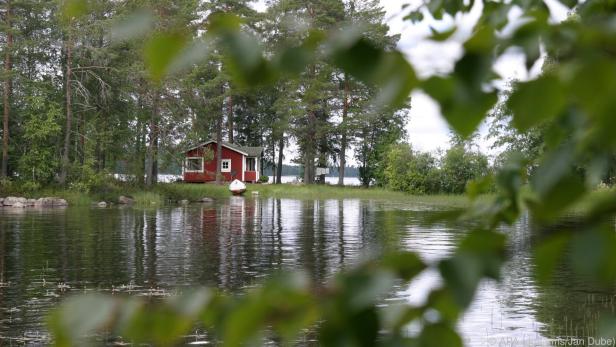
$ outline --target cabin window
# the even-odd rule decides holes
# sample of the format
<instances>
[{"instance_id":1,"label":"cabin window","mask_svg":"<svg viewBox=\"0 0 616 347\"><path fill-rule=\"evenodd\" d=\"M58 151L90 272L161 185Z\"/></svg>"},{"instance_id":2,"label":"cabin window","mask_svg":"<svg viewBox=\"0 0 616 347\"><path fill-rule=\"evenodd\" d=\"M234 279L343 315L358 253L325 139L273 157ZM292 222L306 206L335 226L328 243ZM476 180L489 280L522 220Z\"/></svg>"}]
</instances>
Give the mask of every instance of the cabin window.
<instances>
[{"instance_id":1,"label":"cabin window","mask_svg":"<svg viewBox=\"0 0 616 347\"><path fill-rule=\"evenodd\" d=\"M256 158L247 158L246 161L246 171L256 171Z\"/></svg>"},{"instance_id":2,"label":"cabin window","mask_svg":"<svg viewBox=\"0 0 616 347\"><path fill-rule=\"evenodd\" d=\"M221 172L230 172L231 170L231 159L223 159L221 163Z\"/></svg>"},{"instance_id":3,"label":"cabin window","mask_svg":"<svg viewBox=\"0 0 616 347\"><path fill-rule=\"evenodd\" d=\"M185 171L188 172L203 172L203 158L201 157L195 157L191 158L187 158L186 160Z\"/></svg>"}]
</instances>

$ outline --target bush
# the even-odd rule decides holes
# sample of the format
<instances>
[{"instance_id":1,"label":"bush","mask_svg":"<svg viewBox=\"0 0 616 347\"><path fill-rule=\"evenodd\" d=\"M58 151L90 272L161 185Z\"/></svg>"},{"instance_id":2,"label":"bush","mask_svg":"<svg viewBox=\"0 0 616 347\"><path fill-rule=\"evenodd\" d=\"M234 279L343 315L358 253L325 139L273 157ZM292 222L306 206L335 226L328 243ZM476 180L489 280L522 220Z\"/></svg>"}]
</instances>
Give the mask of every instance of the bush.
<instances>
[{"instance_id":1,"label":"bush","mask_svg":"<svg viewBox=\"0 0 616 347\"><path fill-rule=\"evenodd\" d=\"M386 181L385 185L391 189L416 194L438 193L440 190L440 175L437 166L437 161L430 153L414 152L409 144L398 144L390 147L386 160L384 174Z\"/></svg>"},{"instance_id":2,"label":"bush","mask_svg":"<svg viewBox=\"0 0 616 347\"><path fill-rule=\"evenodd\" d=\"M84 165L76 166L71 169L71 182L69 185L69 189L77 192L97 194L104 196L108 196L119 190L118 186L119 182L110 174L106 172L96 172L89 163Z\"/></svg>"},{"instance_id":3,"label":"bush","mask_svg":"<svg viewBox=\"0 0 616 347\"><path fill-rule=\"evenodd\" d=\"M462 194L465 190L468 182L483 177L488 173L489 167L487 157L481 153L468 150L461 146L455 146L448 150L442 160L441 166L442 174L442 191L449 193Z\"/></svg>"},{"instance_id":4,"label":"bush","mask_svg":"<svg viewBox=\"0 0 616 347\"><path fill-rule=\"evenodd\" d=\"M26 181L21 184L21 189L23 192L30 193L36 192L40 190L41 188L41 184L37 182L29 180L27 181Z\"/></svg>"},{"instance_id":5,"label":"bush","mask_svg":"<svg viewBox=\"0 0 616 347\"><path fill-rule=\"evenodd\" d=\"M262 175L264 176L260 176L259 181L259 182L264 183L268 183L269 181L269 176Z\"/></svg>"},{"instance_id":6,"label":"bush","mask_svg":"<svg viewBox=\"0 0 616 347\"><path fill-rule=\"evenodd\" d=\"M382 184L393 190L416 194L427 194L446 193L459 194L463 193L468 182L484 176L488 171L488 162L486 156L478 152L473 152L457 146L448 150L440 162L431 153L413 151L409 144L397 144L391 146L384 162L384 180Z\"/></svg>"}]
</instances>

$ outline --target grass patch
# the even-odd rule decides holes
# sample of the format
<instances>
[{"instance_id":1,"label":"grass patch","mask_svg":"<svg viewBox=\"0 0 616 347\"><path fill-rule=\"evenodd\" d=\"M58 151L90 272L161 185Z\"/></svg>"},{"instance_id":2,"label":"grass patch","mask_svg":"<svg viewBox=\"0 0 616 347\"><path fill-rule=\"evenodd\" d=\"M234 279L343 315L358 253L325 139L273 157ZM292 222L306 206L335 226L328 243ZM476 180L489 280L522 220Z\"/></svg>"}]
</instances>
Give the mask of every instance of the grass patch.
<instances>
[{"instance_id":1,"label":"grass patch","mask_svg":"<svg viewBox=\"0 0 616 347\"><path fill-rule=\"evenodd\" d=\"M197 184L175 183L160 183L151 190L161 195L165 200L178 201L183 200L198 201L205 197L214 198L225 198L231 196L230 192L227 184L220 185L210 184Z\"/></svg>"},{"instance_id":2,"label":"grass patch","mask_svg":"<svg viewBox=\"0 0 616 347\"><path fill-rule=\"evenodd\" d=\"M384 201L406 202L423 203L432 205L449 206L467 206L469 202L468 198L464 195L410 195L406 193L373 187L369 188L348 186L344 187L325 185L294 185L290 184L272 185L255 185L248 185L248 195L253 191L258 191L260 196L282 198L305 199L312 200L337 199L386 200Z\"/></svg>"},{"instance_id":3,"label":"grass patch","mask_svg":"<svg viewBox=\"0 0 616 347\"><path fill-rule=\"evenodd\" d=\"M164 204L164 198L160 194L156 192L146 191L138 191L131 195L135 199L135 204L141 206L160 206Z\"/></svg>"}]
</instances>

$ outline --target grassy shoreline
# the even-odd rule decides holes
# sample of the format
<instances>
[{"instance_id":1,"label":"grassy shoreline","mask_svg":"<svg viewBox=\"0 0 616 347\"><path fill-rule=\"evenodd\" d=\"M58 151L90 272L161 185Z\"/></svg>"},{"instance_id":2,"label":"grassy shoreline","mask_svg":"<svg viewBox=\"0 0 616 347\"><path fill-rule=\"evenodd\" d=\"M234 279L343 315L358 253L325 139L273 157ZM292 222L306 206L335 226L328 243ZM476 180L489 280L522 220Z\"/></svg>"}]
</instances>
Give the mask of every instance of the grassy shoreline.
<instances>
[{"instance_id":1,"label":"grassy shoreline","mask_svg":"<svg viewBox=\"0 0 616 347\"><path fill-rule=\"evenodd\" d=\"M54 187L44 188L30 192L21 192L17 189L9 191L0 191L0 196L21 196L33 198L52 196L66 199L71 206L88 206L100 201L116 203L121 195L134 197L136 205L143 206L161 206L167 204L174 204L182 200L187 200L193 202L199 201L203 198L222 199L232 196L226 185L171 183L161 183L149 189L124 185L111 188L101 192L88 193ZM305 185L283 184L279 185L265 184L248 184L245 196L250 197L254 196L253 192L258 192L259 197L285 198L305 200L352 199L389 201L396 202L409 202L445 206L467 206L468 198L463 195L413 195L381 188L345 187L329 185Z\"/></svg>"}]
</instances>

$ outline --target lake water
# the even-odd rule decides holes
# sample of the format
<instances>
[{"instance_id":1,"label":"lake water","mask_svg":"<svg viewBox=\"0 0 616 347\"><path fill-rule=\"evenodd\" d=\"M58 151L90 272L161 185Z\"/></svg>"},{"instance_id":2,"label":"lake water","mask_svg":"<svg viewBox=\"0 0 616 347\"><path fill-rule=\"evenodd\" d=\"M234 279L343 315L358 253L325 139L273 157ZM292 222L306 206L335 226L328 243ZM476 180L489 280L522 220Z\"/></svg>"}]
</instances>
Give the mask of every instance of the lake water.
<instances>
[{"instance_id":1,"label":"lake water","mask_svg":"<svg viewBox=\"0 0 616 347\"><path fill-rule=\"evenodd\" d=\"M418 252L426 261L435 261L450 254L465 232L464 226L448 221L427 228L424 222L438 212L428 205L352 200L327 200L323 201L234 197L213 203L145 210L134 208L78 208L35 210L0 209L0 345L11 345L26 340L32 345L48 343L44 322L45 314L65 296L87 290L146 293L152 290L173 290L181 287L204 285L231 291L239 291L264 279L277 270L305 269L316 281L325 281L342 268L351 266L365 256L386 248L399 248ZM482 284L471 308L464 316L459 328L468 346L550 346L550 339L565 336L585 337L592 334L599 311L614 311L614 292L600 292L581 281L573 281L567 269L560 269L554 285L540 286L533 280L531 247L539 231L533 229L527 218L523 218L513 227L502 230L509 234L511 258L504 267L502 282L487 281ZM441 282L438 274L429 272L420 276L408 287L397 288L392 297L414 303L423 301L428 290Z\"/></svg>"}]
</instances>

